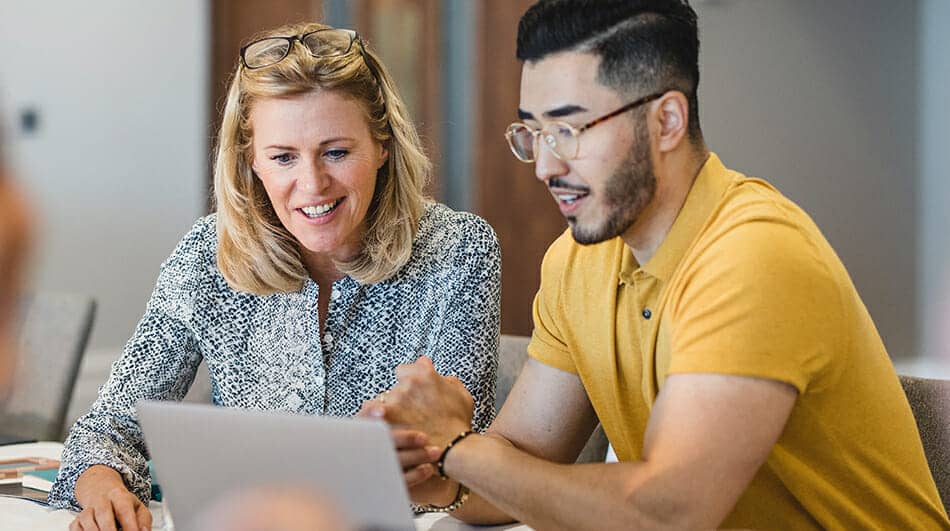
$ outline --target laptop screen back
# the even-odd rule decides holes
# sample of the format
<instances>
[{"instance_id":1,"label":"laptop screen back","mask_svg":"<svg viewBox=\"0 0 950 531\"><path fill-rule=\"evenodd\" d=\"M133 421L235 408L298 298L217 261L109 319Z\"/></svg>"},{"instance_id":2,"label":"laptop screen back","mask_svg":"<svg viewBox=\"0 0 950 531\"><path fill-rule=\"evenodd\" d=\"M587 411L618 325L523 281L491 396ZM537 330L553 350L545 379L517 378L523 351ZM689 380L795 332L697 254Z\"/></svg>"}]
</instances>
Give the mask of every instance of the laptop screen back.
<instances>
[{"instance_id":1,"label":"laptop screen back","mask_svg":"<svg viewBox=\"0 0 950 531\"><path fill-rule=\"evenodd\" d=\"M178 531L193 531L197 517L222 495L262 485L302 485L329 496L349 522L358 529L391 530L413 530L414 526L407 493L387 426L381 422L359 419L346 419L232 409L205 405L144 401L137 404L139 419L163 495Z\"/></svg>"}]
</instances>

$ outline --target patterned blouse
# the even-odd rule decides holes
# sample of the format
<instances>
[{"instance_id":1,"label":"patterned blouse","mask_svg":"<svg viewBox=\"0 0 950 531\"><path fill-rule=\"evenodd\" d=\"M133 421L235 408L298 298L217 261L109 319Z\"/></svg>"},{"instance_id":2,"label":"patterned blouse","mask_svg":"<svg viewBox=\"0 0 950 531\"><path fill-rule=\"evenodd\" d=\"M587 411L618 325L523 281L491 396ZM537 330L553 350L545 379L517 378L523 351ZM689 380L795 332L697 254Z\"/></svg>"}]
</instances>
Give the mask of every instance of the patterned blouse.
<instances>
[{"instance_id":1,"label":"patterned blouse","mask_svg":"<svg viewBox=\"0 0 950 531\"><path fill-rule=\"evenodd\" d=\"M54 507L79 509L73 490L77 477L93 464L105 464L119 471L132 492L146 503L150 493L147 453L134 408L139 399L181 400L188 391L201 360L208 362L213 403L221 406L336 416L353 416L365 401L396 384L394 368L427 354L441 374L458 376L475 398L474 427L483 431L492 420L499 330L500 280L500 252L495 233L485 221L471 214L455 212L440 204L429 204L422 218L409 262L389 280L374 284L361 284L347 276L333 283L323 338L319 336L317 284L309 280L300 292L259 296L233 291L216 267L217 240L214 214L200 219L163 264L146 311L88 414L77 420L66 441L59 474L48 499Z\"/></svg>"}]
</instances>

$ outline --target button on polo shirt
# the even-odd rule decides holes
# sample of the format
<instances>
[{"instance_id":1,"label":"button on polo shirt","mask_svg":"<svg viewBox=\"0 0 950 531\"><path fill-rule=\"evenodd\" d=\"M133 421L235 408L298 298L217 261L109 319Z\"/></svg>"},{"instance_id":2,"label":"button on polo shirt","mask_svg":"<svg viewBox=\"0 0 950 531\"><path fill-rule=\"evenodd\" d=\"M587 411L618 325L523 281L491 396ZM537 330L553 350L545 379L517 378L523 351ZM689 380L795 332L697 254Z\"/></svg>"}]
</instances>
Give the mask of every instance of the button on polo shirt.
<instances>
[{"instance_id":1,"label":"button on polo shirt","mask_svg":"<svg viewBox=\"0 0 950 531\"><path fill-rule=\"evenodd\" d=\"M541 285L533 307L535 326L528 353L543 363L578 375L620 461L640 460L650 409L668 376L679 373L708 373L769 379L793 385L800 394L782 435L722 526L732 528L781 529L931 529L950 528L925 458L913 415L878 334L843 265L808 215L765 182L727 169L713 153L699 172L672 227L652 258L641 266L620 238L581 247L567 230L548 250L543 263Z\"/></svg>"}]
</instances>

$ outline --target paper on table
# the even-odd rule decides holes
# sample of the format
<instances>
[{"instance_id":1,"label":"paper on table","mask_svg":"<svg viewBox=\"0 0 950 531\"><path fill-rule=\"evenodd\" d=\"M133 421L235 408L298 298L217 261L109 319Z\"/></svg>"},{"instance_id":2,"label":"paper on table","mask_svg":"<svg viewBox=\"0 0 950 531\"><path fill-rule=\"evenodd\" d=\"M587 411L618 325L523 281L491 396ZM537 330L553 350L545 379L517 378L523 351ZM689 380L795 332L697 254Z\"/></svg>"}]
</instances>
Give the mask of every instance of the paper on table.
<instances>
[{"instance_id":1,"label":"paper on table","mask_svg":"<svg viewBox=\"0 0 950 531\"><path fill-rule=\"evenodd\" d=\"M53 482L30 474L25 474L22 478L22 486L25 488L29 488L48 493L52 489Z\"/></svg>"}]
</instances>

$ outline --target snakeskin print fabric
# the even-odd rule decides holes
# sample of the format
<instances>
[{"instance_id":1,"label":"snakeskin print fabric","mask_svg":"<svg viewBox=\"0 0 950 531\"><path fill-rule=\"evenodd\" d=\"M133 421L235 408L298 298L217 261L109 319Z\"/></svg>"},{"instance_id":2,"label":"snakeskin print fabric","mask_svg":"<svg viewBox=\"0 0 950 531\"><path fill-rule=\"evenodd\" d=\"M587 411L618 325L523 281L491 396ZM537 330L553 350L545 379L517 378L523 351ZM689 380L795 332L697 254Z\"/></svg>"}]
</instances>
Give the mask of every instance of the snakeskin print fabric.
<instances>
[{"instance_id":1,"label":"snakeskin print fabric","mask_svg":"<svg viewBox=\"0 0 950 531\"><path fill-rule=\"evenodd\" d=\"M233 291L217 269L215 258L217 241L214 214L199 220L164 263L144 315L88 414L78 420L67 437L60 472L48 499L54 507L79 509L73 494L75 479L91 465L105 464L119 471L132 492L145 502L150 494L147 453L134 408L139 399L181 400L187 392L203 359L209 367L213 403L227 407L349 417L358 411L362 402L395 385L394 367L427 354L441 374L458 376L475 398L474 427L483 431L492 420L497 359L500 303L500 252L495 234L488 224L472 214L455 212L442 205L430 204L420 222L410 261L391 279L375 284L360 284L347 276L334 283L330 294L330 308L322 339L318 319L318 286L310 280L300 292L260 296Z\"/></svg>"}]
</instances>

